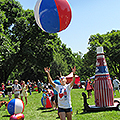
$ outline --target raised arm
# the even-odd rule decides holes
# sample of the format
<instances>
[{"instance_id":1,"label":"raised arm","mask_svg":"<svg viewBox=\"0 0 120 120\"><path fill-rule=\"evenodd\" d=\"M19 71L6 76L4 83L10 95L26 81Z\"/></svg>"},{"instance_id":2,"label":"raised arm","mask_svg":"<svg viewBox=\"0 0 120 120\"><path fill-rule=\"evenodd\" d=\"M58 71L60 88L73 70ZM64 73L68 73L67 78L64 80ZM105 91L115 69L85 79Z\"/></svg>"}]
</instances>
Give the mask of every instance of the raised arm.
<instances>
[{"instance_id":1,"label":"raised arm","mask_svg":"<svg viewBox=\"0 0 120 120\"><path fill-rule=\"evenodd\" d=\"M76 69L75 65L73 69L72 67L73 77L73 78L70 84L70 88L71 87L73 86L75 81L75 75Z\"/></svg>"},{"instance_id":2,"label":"raised arm","mask_svg":"<svg viewBox=\"0 0 120 120\"><path fill-rule=\"evenodd\" d=\"M50 68L47 67L45 68L44 69L48 76L49 83L55 88L55 84L52 79L50 75Z\"/></svg>"}]
</instances>

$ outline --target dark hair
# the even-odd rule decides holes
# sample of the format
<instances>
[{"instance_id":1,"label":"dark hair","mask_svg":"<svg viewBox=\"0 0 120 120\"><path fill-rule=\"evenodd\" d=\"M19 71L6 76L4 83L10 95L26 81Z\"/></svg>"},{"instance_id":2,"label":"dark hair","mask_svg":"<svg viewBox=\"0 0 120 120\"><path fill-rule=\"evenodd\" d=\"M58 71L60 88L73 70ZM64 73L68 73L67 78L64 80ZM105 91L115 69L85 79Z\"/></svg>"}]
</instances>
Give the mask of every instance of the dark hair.
<instances>
[{"instance_id":1,"label":"dark hair","mask_svg":"<svg viewBox=\"0 0 120 120\"><path fill-rule=\"evenodd\" d=\"M60 78L61 77L57 76L56 75L55 80L59 80Z\"/></svg>"}]
</instances>

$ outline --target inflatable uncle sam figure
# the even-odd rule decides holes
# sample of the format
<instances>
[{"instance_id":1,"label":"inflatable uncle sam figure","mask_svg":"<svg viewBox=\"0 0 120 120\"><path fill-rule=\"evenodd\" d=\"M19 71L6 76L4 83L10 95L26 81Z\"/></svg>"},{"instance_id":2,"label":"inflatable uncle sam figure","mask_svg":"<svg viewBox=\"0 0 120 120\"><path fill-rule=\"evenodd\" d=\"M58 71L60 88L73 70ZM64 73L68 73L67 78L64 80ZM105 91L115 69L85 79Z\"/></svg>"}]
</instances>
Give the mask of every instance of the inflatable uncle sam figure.
<instances>
[{"instance_id":1,"label":"inflatable uncle sam figure","mask_svg":"<svg viewBox=\"0 0 120 120\"><path fill-rule=\"evenodd\" d=\"M107 64L105 58L103 50L103 47L97 47L97 56L96 65L95 80L95 102L96 106L101 107L105 107L114 105L114 103L113 98L114 100L113 93L113 88L112 84L108 70Z\"/></svg>"}]
</instances>

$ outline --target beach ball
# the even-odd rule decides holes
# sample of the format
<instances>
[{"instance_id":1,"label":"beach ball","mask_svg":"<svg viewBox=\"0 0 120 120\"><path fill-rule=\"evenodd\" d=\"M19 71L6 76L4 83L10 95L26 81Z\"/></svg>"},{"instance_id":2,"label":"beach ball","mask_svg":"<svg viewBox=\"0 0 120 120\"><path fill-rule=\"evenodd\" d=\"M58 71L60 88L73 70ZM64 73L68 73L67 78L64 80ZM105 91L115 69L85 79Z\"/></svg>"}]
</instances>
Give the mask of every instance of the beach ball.
<instances>
[{"instance_id":1,"label":"beach ball","mask_svg":"<svg viewBox=\"0 0 120 120\"><path fill-rule=\"evenodd\" d=\"M42 96L41 101L42 105L44 106L43 102L43 98Z\"/></svg>"},{"instance_id":2,"label":"beach ball","mask_svg":"<svg viewBox=\"0 0 120 120\"><path fill-rule=\"evenodd\" d=\"M24 114L20 113L19 114L15 114L10 117L10 120L24 120Z\"/></svg>"},{"instance_id":3,"label":"beach ball","mask_svg":"<svg viewBox=\"0 0 120 120\"><path fill-rule=\"evenodd\" d=\"M14 114L23 113L24 109L24 102L20 99L17 98L15 99L10 100L7 106L7 111L8 109L9 114L13 115Z\"/></svg>"},{"instance_id":4,"label":"beach ball","mask_svg":"<svg viewBox=\"0 0 120 120\"><path fill-rule=\"evenodd\" d=\"M41 29L46 32L50 33L54 33L59 32L66 29L70 23L72 17L72 13L71 8L67 0L38 0L35 6L34 10L34 14L36 22Z\"/></svg>"}]
</instances>

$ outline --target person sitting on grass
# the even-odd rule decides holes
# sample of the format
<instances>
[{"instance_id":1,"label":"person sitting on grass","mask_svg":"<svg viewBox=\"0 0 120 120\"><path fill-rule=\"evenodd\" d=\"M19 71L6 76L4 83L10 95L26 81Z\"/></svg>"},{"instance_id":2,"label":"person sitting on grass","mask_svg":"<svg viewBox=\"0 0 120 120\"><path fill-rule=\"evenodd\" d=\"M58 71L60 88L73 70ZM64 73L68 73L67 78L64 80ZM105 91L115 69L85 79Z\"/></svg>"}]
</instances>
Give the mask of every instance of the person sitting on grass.
<instances>
[{"instance_id":1,"label":"person sitting on grass","mask_svg":"<svg viewBox=\"0 0 120 120\"><path fill-rule=\"evenodd\" d=\"M67 81L65 77L64 76L60 78L61 85L58 85L54 83L50 75L50 68L47 67L45 68L44 69L48 76L48 79L51 85L57 90L58 94L58 113L60 117L61 120L66 120L65 116L67 116L67 120L72 120L72 110L71 101L70 92L74 84L75 80L75 74L76 70L75 66L73 69L72 67L73 75L73 80L70 82L72 83L66 84Z\"/></svg>"}]
</instances>

